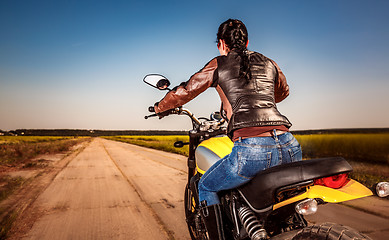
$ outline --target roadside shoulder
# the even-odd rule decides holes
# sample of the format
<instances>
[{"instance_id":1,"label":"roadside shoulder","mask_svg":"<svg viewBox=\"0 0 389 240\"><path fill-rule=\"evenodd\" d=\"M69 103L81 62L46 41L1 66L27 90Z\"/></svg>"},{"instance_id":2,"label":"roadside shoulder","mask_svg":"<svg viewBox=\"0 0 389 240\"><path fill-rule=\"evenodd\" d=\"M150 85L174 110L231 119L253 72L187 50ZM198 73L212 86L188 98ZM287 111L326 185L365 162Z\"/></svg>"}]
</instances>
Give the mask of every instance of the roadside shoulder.
<instances>
[{"instance_id":1,"label":"roadside shoulder","mask_svg":"<svg viewBox=\"0 0 389 240\"><path fill-rule=\"evenodd\" d=\"M90 144L90 140L80 144L80 147L73 149L60 159L54 162L52 166L45 168L34 173L22 186L6 199L0 203L0 239L16 234L21 234L26 229L32 226L37 216L33 214L26 214L26 210L30 208L39 195L43 192L61 170L69 164L71 160L75 158L84 148Z\"/></svg>"}]
</instances>

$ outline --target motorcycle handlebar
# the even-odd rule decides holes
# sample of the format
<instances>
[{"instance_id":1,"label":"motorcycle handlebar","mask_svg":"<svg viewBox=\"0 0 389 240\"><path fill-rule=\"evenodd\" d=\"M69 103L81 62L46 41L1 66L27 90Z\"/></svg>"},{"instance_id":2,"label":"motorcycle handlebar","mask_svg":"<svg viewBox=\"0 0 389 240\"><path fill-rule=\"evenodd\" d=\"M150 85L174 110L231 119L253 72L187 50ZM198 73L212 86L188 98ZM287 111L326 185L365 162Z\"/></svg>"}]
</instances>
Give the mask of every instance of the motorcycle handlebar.
<instances>
[{"instance_id":1,"label":"motorcycle handlebar","mask_svg":"<svg viewBox=\"0 0 389 240\"><path fill-rule=\"evenodd\" d=\"M156 114L153 114L146 116L143 118L147 119L151 117L155 117L159 115Z\"/></svg>"},{"instance_id":2,"label":"motorcycle handlebar","mask_svg":"<svg viewBox=\"0 0 389 240\"><path fill-rule=\"evenodd\" d=\"M188 109L180 107L173 109L171 109L167 115L172 114L184 114L188 116L192 119L193 123L199 126L201 124L200 120L193 115ZM151 106L148 108L149 112L155 112L154 106ZM145 116L145 119L149 119L147 118L151 117L159 116L156 114L151 114L153 115Z\"/></svg>"},{"instance_id":3,"label":"motorcycle handlebar","mask_svg":"<svg viewBox=\"0 0 389 240\"><path fill-rule=\"evenodd\" d=\"M187 115L193 119L197 124L201 124L201 122L187 109L180 107L179 107L166 111L170 114L183 114ZM150 106L148 109L149 112L155 112L154 106ZM151 114L153 115L145 116L146 120L149 117L153 117L158 115L156 114Z\"/></svg>"},{"instance_id":4,"label":"motorcycle handlebar","mask_svg":"<svg viewBox=\"0 0 389 240\"><path fill-rule=\"evenodd\" d=\"M177 108L175 109L167 110L166 112L162 113L162 116L166 116L170 114L177 114L181 113L178 111L181 109ZM159 115L155 113L156 114L152 114L144 117L146 119L150 118L151 117L155 117L159 116ZM155 112L155 110L154 106L150 106L148 109L149 112Z\"/></svg>"}]
</instances>

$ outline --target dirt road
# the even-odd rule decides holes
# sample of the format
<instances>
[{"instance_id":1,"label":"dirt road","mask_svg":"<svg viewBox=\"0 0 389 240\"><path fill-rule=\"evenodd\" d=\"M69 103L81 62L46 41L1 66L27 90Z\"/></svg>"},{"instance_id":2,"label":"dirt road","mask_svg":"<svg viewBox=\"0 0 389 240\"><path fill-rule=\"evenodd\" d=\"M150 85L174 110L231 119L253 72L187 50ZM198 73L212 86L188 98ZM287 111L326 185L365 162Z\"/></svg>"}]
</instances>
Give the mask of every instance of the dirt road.
<instances>
[{"instance_id":1,"label":"dirt road","mask_svg":"<svg viewBox=\"0 0 389 240\"><path fill-rule=\"evenodd\" d=\"M30 230L17 238L30 239L190 239L185 222L183 204L184 187L186 182L186 157L131 145L97 138L79 154L57 175L53 181L37 199L31 207L31 211L35 212L36 219ZM389 219L367 219L364 215L365 221L380 225L376 228L370 228L364 223L357 223L364 226L364 230L380 238L379 234L385 230ZM348 213L349 208L341 206L335 213L336 219L340 219L342 214Z\"/></svg>"},{"instance_id":2,"label":"dirt road","mask_svg":"<svg viewBox=\"0 0 389 240\"><path fill-rule=\"evenodd\" d=\"M41 213L31 230L23 237L27 239L188 239L183 208L183 198L186 175L185 170L186 162L184 157L146 149L139 150L139 147L101 139L95 139L87 148L71 161L65 169L60 172L46 190L38 198L32 207L36 211Z\"/></svg>"}]
</instances>

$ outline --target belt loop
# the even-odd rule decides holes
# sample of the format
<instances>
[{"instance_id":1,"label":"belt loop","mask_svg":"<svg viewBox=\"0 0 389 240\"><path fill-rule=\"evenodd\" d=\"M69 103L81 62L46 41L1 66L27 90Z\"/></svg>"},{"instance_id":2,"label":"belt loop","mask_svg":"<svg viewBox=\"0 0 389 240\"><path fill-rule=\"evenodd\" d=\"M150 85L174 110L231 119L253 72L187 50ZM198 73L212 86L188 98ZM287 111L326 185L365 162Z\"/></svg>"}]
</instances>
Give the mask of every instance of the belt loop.
<instances>
[{"instance_id":1,"label":"belt loop","mask_svg":"<svg viewBox=\"0 0 389 240\"><path fill-rule=\"evenodd\" d=\"M278 140L277 133L276 134L276 129L273 129L273 138L276 140Z\"/></svg>"},{"instance_id":2,"label":"belt loop","mask_svg":"<svg viewBox=\"0 0 389 240\"><path fill-rule=\"evenodd\" d=\"M241 142L242 140L242 138L240 136L238 141Z\"/></svg>"}]
</instances>

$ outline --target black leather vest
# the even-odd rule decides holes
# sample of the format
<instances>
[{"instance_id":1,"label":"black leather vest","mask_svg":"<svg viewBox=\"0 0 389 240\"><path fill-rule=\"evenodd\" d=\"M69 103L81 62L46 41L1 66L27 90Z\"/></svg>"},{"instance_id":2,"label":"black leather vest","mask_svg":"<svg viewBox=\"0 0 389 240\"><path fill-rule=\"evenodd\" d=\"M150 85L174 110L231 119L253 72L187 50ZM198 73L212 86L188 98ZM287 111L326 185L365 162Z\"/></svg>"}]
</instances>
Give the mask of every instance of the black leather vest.
<instances>
[{"instance_id":1,"label":"black leather vest","mask_svg":"<svg viewBox=\"0 0 389 240\"><path fill-rule=\"evenodd\" d=\"M271 60L259 53L253 52L249 52L251 77L250 81L239 77L240 63L240 57L236 52L232 51L226 56L222 56L218 57L218 84L222 89L231 105L232 109L232 115L229 121L227 132L231 138L233 130L247 127L264 126L275 125L273 126L284 125L289 128L292 125L287 118L278 111L275 103L274 92L274 84L278 75L277 69Z\"/></svg>"}]
</instances>

